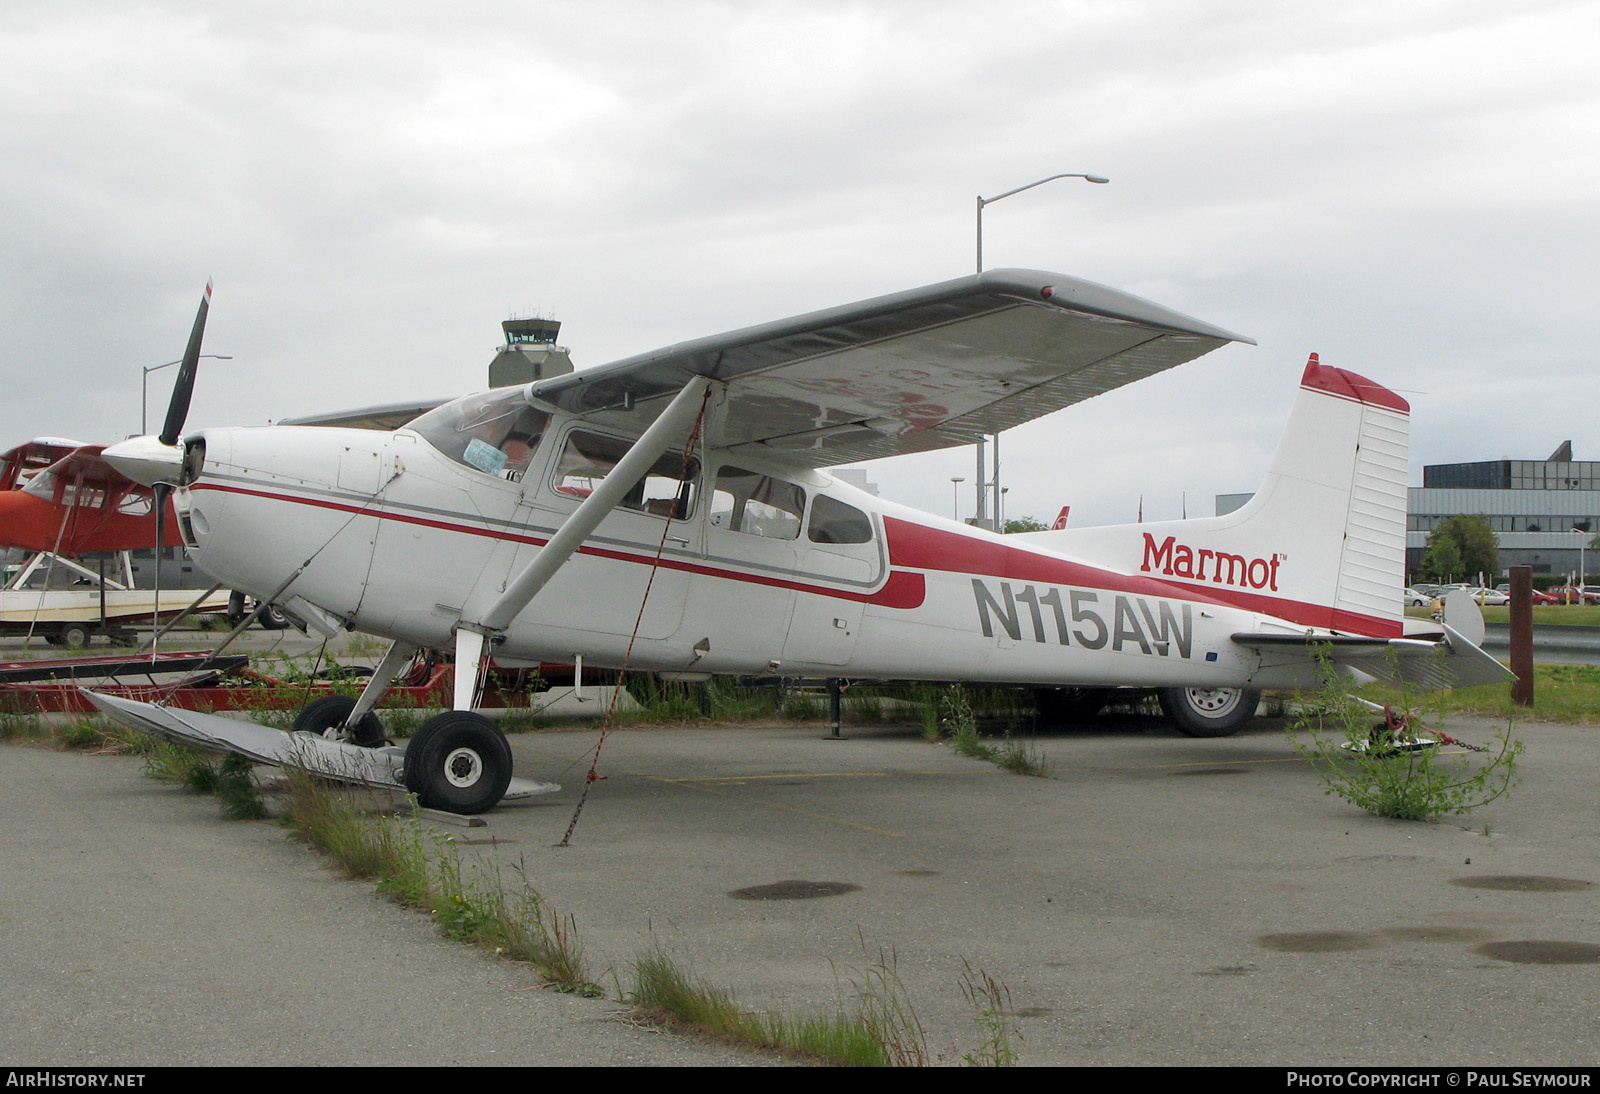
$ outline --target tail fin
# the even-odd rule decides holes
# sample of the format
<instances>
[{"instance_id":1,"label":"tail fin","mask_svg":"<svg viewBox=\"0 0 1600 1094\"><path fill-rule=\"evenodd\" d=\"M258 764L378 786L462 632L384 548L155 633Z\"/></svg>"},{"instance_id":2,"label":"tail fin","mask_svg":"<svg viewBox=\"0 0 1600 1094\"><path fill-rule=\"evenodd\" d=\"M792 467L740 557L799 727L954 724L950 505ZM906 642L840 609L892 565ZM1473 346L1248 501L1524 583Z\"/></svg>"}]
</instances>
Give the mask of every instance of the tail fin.
<instances>
[{"instance_id":1,"label":"tail fin","mask_svg":"<svg viewBox=\"0 0 1600 1094\"><path fill-rule=\"evenodd\" d=\"M1165 580L1224 601L1314 627L1390 638L1402 633L1409 406L1401 396L1355 373L1324 366L1312 353L1284 435L1261 488L1245 506L1225 516L1102 528L1035 533L1033 541L1079 560Z\"/></svg>"}]
</instances>

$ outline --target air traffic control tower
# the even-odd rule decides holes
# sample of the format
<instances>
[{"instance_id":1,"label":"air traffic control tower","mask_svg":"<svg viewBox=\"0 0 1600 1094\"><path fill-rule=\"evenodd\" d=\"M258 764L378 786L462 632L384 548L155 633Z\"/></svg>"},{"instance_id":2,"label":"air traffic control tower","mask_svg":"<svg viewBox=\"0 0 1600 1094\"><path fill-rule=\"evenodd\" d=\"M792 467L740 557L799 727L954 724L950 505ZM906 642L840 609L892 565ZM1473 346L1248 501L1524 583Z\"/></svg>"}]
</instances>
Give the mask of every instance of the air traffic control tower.
<instances>
[{"instance_id":1,"label":"air traffic control tower","mask_svg":"<svg viewBox=\"0 0 1600 1094\"><path fill-rule=\"evenodd\" d=\"M506 340L489 366L489 385L494 388L524 384L551 377L571 373L574 369L568 349L555 344L561 327L560 321L546 319L508 319L501 323Z\"/></svg>"}]
</instances>

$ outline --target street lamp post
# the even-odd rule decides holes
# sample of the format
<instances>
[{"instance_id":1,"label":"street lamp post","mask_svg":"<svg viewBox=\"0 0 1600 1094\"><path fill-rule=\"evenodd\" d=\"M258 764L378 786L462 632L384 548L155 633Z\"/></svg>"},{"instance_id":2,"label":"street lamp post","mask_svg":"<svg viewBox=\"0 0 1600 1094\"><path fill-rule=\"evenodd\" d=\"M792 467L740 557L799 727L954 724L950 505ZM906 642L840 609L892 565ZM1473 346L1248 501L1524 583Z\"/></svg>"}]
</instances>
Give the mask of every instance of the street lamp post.
<instances>
[{"instance_id":1,"label":"street lamp post","mask_svg":"<svg viewBox=\"0 0 1600 1094\"><path fill-rule=\"evenodd\" d=\"M147 391L148 375L152 372L176 365L181 364L182 358L155 366L142 366L141 389L141 436L148 435L147 422ZM202 354L201 359L231 360L233 356L229 355Z\"/></svg>"},{"instance_id":2,"label":"street lamp post","mask_svg":"<svg viewBox=\"0 0 1600 1094\"><path fill-rule=\"evenodd\" d=\"M959 484L965 481L965 477L951 477L952 487L952 519L959 521Z\"/></svg>"},{"instance_id":3,"label":"street lamp post","mask_svg":"<svg viewBox=\"0 0 1600 1094\"><path fill-rule=\"evenodd\" d=\"M1066 178L1081 178L1091 183L1104 184L1109 182L1108 178L1092 174L1074 173L1064 173L1047 177L989 198L976 196L976 272L983 273L983 240L982 217L984 206L1051 181Z\"/></svg>"},{"instance_id":4,"label":"street lamp post","mask_svg":"<svg viewBox=\"0 0 1600 1094\"><path fill-rule=\"evenodd\" d=\"M1091 183L1104 184L1109 182L1109 178L1087 173L1062 173L1040 179L989 198L980 195L976 197L976 272L981 274L983 270L983 210L986 205L1058 179L1079 178ZM999 513L1001 498L997 433L995 437L995 454L993 490L996 514L993 526L998 530L1003 530ZM982 468L982 443L980 439L978 460L980 468L977 481L978 496L977 513L980 522L985 516L985 486Z\"/></svg>"}]
</instances>

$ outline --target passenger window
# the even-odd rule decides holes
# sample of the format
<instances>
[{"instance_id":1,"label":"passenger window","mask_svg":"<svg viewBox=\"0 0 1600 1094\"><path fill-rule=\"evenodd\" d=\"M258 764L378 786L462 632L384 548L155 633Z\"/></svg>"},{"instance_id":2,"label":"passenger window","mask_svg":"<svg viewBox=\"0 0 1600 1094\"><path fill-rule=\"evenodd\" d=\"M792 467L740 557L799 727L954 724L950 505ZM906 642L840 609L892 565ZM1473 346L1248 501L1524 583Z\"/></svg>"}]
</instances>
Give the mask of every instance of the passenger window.
<instances>
[{"instance_id":1,"label":"passenger window","mask_svg":"<svg viewBox=\"0 0 1600 1094\"><path fill-rule=\"evenodd\" d=\"M869 542L872 538L872 526L870 520L864 512L827 496L819 495L814 500L808 524L808 537L811 542L822 544L857 544Z\"/></svg>"},{"instance_id":2,"label":"passenger window","mask_svg":"<svg viewBox=\"0 0 1600 1094\"><path fill-rule=\"evenodd\" d=\"M625 494L618 506L680 521L686 519L693 511L693 488L699 474L699 461L692 457L686 463L681 451L670 450L659 458L642 479ZM631 442L608 436L575 431L569 436L556 470L554 488L558 494L581 498L588 497L610 473L631 447Z\"/></svg>"},{"instance_id":3,"label":"passenger window","mask_svg":"<svg viewBox=\"0 0 1600 1094\"><path fill-rule=\"evenodd\" d=\"M724 467L718 472L710 519L713 526L747 534L789 541L798 538L805 505L805 493L799 486L753 472L733 467Z\"/></svg>"}]
</instances>

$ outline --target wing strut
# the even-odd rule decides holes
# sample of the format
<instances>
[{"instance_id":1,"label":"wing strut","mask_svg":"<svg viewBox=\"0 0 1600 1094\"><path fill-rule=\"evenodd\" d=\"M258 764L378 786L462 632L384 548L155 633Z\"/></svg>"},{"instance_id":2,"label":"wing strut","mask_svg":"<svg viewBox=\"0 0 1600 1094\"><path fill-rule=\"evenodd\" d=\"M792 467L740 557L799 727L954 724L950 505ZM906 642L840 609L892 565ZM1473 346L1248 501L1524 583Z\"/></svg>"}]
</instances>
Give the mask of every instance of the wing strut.
<instances>
[{"instance_id":1,"label":"wing strut","mask_svg":"<svg viewBox=\"0 0 1600 1094\"><path fill-rule=\"evenodd\" d=\"M526 568L511 581L497 600L474 623L462 622L456 634L456 661L455 710L471 709L476 672L470 668L479 664L487 636L503 631L564 564L677 438L691 427L708 399L712 380L698 375L685 385L600 484L561 525Z\"/></svg>"}]
</instances>

